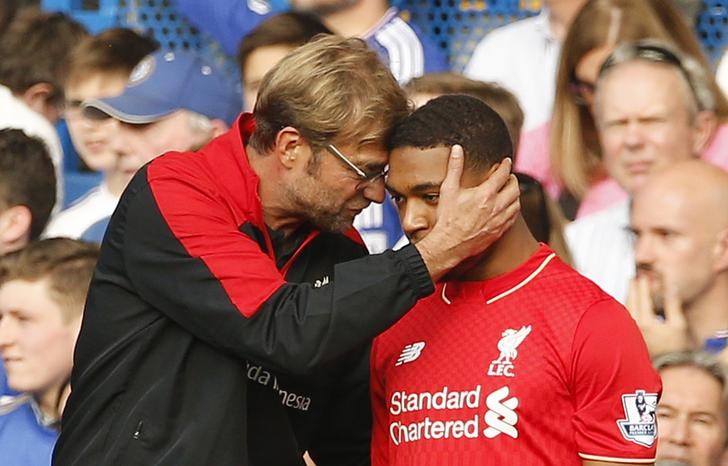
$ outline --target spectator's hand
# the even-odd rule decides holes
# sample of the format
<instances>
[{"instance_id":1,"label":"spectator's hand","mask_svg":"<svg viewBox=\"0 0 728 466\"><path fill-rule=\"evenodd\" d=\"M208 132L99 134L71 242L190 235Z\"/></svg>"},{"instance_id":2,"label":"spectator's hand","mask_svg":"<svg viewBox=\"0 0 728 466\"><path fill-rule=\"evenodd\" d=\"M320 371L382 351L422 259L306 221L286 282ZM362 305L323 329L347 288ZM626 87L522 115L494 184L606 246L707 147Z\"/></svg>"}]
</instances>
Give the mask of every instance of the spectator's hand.
<instances>
[{"instance_id":1,"label":"spectator's hand","mask_svg":"<svg viewBox=\"0 0 728 466\"><path fill-rule=\"evenodd\" d=\"M451 269L467 258L481 253L500 237L506 230L512 226L520 211L519 190L515 176L511 174L511 160L507 159L480 185L470 188L461 188L460 183L464 162L463 149L458 145L454 145L451 150L446 177L441 186L438 207L438 220L431 232L416 245L427 266L433 281L436 281Z\"/></svg>"},{"instance_id":2,"label":"spectator's hand","mask_svg":"<svg viewBox=\"0 0 728 466\"><path fill-rule=\"evenodd\" d=\"M690 349L690 339L687 324L679 297L674 287L666 279L664 298L664 319L656 313L651 295L649 283L647 277L637 277L631 281L627 302L627 307L629 311L641 330L651 356L676 351L682 351Z\"/></svg>"}]
</instances>

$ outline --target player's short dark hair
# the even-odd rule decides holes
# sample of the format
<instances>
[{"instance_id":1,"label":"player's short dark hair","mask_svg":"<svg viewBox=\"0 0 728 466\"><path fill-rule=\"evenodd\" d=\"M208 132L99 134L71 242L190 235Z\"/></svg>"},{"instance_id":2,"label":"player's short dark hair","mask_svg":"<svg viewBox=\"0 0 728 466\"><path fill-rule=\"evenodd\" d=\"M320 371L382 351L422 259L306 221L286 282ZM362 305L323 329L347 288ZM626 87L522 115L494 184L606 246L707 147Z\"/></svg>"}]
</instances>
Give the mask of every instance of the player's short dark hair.
<instances>
[{"instance_id":1,"label":"player's short dark hair","mask_svg":"<svg viewBox=\"0 0 728 466\"><path fill-rule=\"evenodd\" d=\"M53 207L56 201L56 178L55 169L46 146L39 138L27 136L21 129L1 129L0 134L0 211L16 206L22 205L27 207L31 212L32 218L29 236L31 240L38 238L44 229L49 219Z\"/></svg>"},{"instance_id":2,"label":"player's short dark hair","mask_svg":"<svg viewBox=\"0 0 728 466\"><path fill-rule=\"evenodd\" d=\"M261 47L280 45L295 47L305 44L318 34L334 34L316 16L310 13L291 11L274 16L262 22L246 36L242 40L239 46L237 57L237 62L242 75L246 60L253 51Z\"/></svg>"},{"instance_id":3,"label":"player's short dark hair","mask_svg":"<svg viewBox=\"0 0 728 466\"><path fill-rule=\"evenodd\" d=\"M32 86L39 83L47 83L52 85L55 91L51 98L61 99L63 87L67 71L67 58L73 47L88 34L82 25L61 12L46 12L34 7L28 7L20 10L0 38L0 83L18 95L24 92Z\"/></svg>"},{"instance_id":4,"label":"player's short dark hair","mask_svg":"<svg viewBox=\"0 0 728 466\"><path fill-rule=\"evenodd\" d=\"M509 132L502 118L490 107L480 99L462 94L454 94L437 97L418 109L396 127L388 145L390 150L403 147L413 147L424 149L442 146L462 145L465 155L465 168L478 171L487 169L506 158L513 156L513 148Z\"/></svg>"},{"instance_id":5,"label":"player's short dark hair","mask_svg":"<svg viewBox=\"0 0 728 466\"><path fill-rule=\"evenodd\" d=\"M514 148L517 148L524 121L524 114L516 96L505 88L494 82L487 82L471 79L454 72L440 72L427 74L412 79L404 87L405 91L410 95L419 93L436 95L453 94L465 94L481 99L498 113L503 119L509 130Z\"/></svg>"}]
</instances>

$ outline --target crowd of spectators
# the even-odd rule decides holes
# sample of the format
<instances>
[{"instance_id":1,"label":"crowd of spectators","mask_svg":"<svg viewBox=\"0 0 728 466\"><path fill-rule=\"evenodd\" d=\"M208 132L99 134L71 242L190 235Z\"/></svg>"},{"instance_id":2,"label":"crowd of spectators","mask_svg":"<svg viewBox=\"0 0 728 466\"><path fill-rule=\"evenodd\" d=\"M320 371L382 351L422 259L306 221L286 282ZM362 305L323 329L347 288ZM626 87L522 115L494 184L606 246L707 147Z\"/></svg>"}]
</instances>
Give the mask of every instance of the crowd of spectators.
<instances>
[{"instance_id":1,"label":"crowd of spectators","mask_svg":"<svg viewBox=\"0 0 728 466\"><path fill-rule=\"evenodd\" d=\"M410 112L445 94L465 94L485 103L503 120L509 136L525 228L562 260L625 306L641 331L654 366L662 378L662 399L655 408L658 425L657 464L667 466L725 466L728 462L728 82L728 50L714 63L708 62L694 31L695 2L668 0L545 0L541 14L493 30L481 39L462 75L449 69L444 51L386 0L293 0L289 3L173 0L172 6L216 40L237 65L240 78L194 51L161 49L153 37L120 26L92 34L65 13L44 11L30 1L6 0L0 7L0 382L0 464L14 466L49 464L70 386L72 350L79 332L86 294L99 250L126 247L126 228L107 229L120 200L137 173L163 153L195 152L232 128L253 123L238 119L241 112L259 112L258 90L272 78L290 52L325 35L361 38L377 55L409 100ZM352 222L371 254L407 247L411 233L399 223L404 208L383 191ZM99 183L80 195L63 184L75 168L63 167L64 156L56 125L64 119L83 173L100 173ZM365 177L343 152L330 145L327 150Z\"/></svg>"}]
</instances>

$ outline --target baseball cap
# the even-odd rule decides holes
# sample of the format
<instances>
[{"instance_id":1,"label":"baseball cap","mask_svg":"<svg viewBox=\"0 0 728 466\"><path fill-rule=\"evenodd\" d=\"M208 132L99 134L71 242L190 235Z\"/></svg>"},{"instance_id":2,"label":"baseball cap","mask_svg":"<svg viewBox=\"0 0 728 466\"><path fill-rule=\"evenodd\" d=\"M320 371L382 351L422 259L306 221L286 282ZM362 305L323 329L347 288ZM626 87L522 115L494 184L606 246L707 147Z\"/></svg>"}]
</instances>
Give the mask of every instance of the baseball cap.
<instances>
[{"instance_id":1,"label":"baseball cap","mask_svg":"<svg viewBox=\"0 0 728 466\"><path fill-rule=\"evenodd\" d=\"M142 59L132 71L123 93L117 97L87 100L83 106L86 112L96 110L126 123L135 124L153 123L178 110L185 109L201 114L213 119L222 119L230 126L242 109L242 97L239 83L225 74L222 70L195 53L187 51L159 51Z\"/></svg>"}]
</instances>

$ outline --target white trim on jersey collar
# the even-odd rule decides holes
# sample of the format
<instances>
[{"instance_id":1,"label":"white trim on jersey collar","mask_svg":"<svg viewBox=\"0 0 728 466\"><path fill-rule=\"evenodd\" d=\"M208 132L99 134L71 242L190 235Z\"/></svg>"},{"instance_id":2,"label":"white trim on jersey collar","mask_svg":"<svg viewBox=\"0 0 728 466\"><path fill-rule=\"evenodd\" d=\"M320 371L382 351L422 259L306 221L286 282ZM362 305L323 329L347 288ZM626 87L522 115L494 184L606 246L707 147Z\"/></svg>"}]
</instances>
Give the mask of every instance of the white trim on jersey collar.
<instances>
[{"instance_id":1,"label":"white trim on jersey collar","mask_svg":"<svg viewBox=\"0 0 728 466\"><path fill-rule=\"evenodd\" d=\"M649 459L637 458L621 458L602 456L585 454L580 452L579 451L578 456L587 460L594 460L598 461L614 463L647 464L653 464L656 458Z\"/></svg>"},{"instance_id":2,"label":"white trim on jersey collar","mask_svg":"<svg viewBox=\"0 0 728 466\"><path fill-rule=\"evenodd\" d=\"M546 257L538 267L527 277L516 285L494 297L487 300L485 304L491 304L513 293L526 285L536 277L548 264L556 255L556 253L552 253ZM452 303L450 299L446 295L446 291L447 283L445 283L442 288L441 297L446 304L451 305Z\"/></svg>"}]
</instances>

